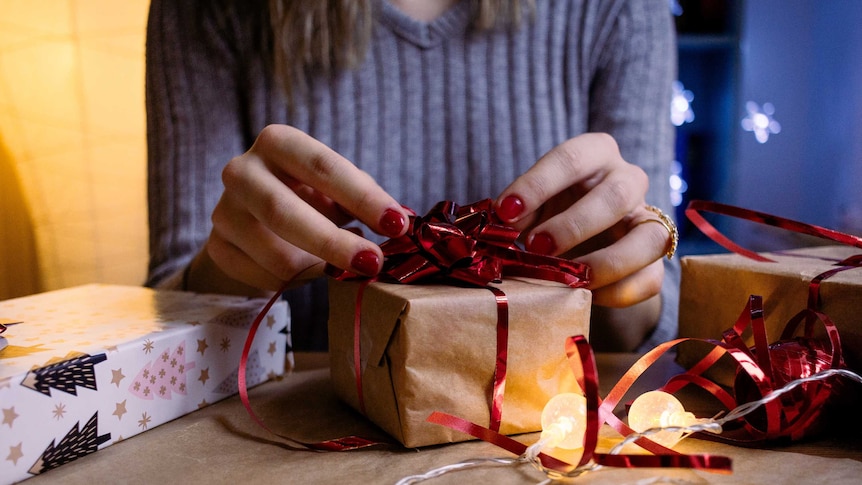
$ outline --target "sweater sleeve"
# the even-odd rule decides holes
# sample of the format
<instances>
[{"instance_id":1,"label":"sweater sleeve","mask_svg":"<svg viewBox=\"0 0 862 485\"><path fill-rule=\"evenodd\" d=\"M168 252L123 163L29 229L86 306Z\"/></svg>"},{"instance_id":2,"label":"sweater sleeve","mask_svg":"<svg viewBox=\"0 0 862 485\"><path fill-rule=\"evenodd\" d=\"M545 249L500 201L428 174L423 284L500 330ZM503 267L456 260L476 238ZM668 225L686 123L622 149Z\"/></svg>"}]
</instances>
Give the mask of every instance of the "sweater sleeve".
<instances>
[{"instance_id":1,"label":"sweater sleeve","mask_svg":"<svg viewBox=\"0 0 862 485\"><path fill-rule=\"evenodd\" d=\"M601 2L610 20L602 29L598 29L592 51L595 57L590 92L589 130L611 133L617 141L624 159L641 167L649 177L650 184L646 200L672 216L674 212L670 200L669 176L673 156L675 131L670 121L670 100L677 67L675 30L666 0L631 0L623 2ZM657 327L640 348L646 350L677 335L679 263L675 260L665 262L665 278L662 289L662 311Z\"/></svg>"},{"instance_id":2,"label":"sweater sleeve","mask_svg":"<svg viewBox=\"0 0 862 485\"><path fill-rule=\"evenodd\" d=\"M146 41L146 101L148 156L148 191L150 263L147 286L179 287L183 269L203 245L211 228L210 215L222 192L221 169L230 158L243 152L247 144L243 136L236 70L236 55L231 46L228 25L209 2L152 0L150 7Z\"/></svg>"}]
</instances>

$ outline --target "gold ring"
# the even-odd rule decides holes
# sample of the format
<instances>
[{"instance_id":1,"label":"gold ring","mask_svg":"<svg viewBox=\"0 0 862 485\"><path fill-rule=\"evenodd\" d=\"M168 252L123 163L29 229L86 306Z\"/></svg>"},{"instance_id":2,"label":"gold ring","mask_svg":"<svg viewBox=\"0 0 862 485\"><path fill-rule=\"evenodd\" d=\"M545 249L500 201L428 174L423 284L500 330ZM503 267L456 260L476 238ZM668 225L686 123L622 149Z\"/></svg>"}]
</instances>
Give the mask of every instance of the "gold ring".
<instances>
[{"instance_id":1,"label":"gold ring","mask_svg":"<svg viewBox=\"0 0 862 485\"><path fill-rule=\"evenodd\" d=\"M645 208L654 213L660 218L658 219L654 219L650 218L640 222L639 224L650 222L655 222L660 224L668 231L670 238L667 249L665 254L668 260L671 260L677 249L679 238L679 234L677 226L670 217L657 207L650 205L646 205Z\"/></svg>"}]
</instances>

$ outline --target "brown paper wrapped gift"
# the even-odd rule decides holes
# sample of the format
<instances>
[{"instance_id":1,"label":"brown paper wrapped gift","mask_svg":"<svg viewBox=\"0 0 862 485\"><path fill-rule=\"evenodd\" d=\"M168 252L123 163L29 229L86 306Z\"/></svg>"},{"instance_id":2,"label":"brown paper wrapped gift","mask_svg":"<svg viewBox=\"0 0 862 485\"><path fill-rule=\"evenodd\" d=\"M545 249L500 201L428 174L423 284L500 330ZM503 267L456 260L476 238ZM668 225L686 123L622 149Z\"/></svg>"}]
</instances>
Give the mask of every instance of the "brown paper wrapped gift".
<instances>
[{"instance_id":1,"label":"brown paper wrapped gift","mask_svg":"<svg viewBox=\"0 0 862 485\"><path fill-rule=\"evenodd\" d=\"M414 447L467 440L469 436L425 421L434 410L448 413L483 426L488 426L496 357L497 313L494 293L484 288L465 288L443 285L409 285L375 282L365 289L361 303L361 378L365 411L368 418L407 447ZM566 362L564 343L569 335L588 334L591 299L590 291L537 280L508 279L495 286L504 291L509 301L508 365L500 432L506 435L541 430L540 415L545 403L558 392L576 389L573 373ZM356 409L360 409L353 360L355 307L360 283L331 280L329 331L332 381L339 396Z\"/></svg>"},{"instance_id":2,"label":"brown paper wrapped gift","mask_svg":"<svg viewBox=\"0 0 862 485\"><path fill-rule=\"evenodd\" d=\"M682 271L679 317L679 336L720 340L723 332L734 325L750 295L763 296L765 323L770 343L778 340L787 322L807 305L809 285L815 277L835 267L835 263L860 253L860 249L847 246L822 246L772 253L761 253L775 262L759 262L735 253L683 257L681 261ZM824 280L820 288L821 303L820 311L829 316L838 328L847 365L858 371L862 366L862 274L862 268L854 268L836 274ZM678 356L679 363L687 367L693 365L705 353L704 348L696 344L680 345ZM747 342L752 347L753 341L749 338Z\"/></svg>"}]
</instances>

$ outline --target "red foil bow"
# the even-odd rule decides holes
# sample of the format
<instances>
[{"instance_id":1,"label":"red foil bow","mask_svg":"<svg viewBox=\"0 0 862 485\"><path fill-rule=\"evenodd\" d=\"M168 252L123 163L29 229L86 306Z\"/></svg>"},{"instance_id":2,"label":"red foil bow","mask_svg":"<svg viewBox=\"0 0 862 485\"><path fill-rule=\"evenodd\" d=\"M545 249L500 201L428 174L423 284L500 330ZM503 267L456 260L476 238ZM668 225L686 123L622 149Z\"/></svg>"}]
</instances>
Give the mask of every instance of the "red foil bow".
<instances>
[{"instance_id":1,"label":"red foil bow","mask_svg":"<svg viewBox=\"0 0 862 485\"><path fill-rule=\"evenodd\" d=\"M463 207L451 201L438 202L425 216L410 215L407 234L388 240L381 245L385 259L379 280L410 284L455 280L481 287L502 280L504 276L522 276L562 283L574 288L586 287L590 280L590 268L583 264L563 259L523 251L515 244L520 232L503 223L493 210L493 200L487 199ZM329 266L326 273L339 279L358 278L356 274Z\"/></svg>"}]
</instances>

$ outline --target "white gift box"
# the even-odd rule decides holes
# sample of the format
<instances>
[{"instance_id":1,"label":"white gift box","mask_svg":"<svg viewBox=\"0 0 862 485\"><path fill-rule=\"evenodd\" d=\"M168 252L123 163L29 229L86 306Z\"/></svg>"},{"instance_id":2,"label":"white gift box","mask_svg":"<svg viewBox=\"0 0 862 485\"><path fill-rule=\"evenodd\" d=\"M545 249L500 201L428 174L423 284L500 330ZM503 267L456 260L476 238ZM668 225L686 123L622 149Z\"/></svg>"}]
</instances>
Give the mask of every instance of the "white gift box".
<instances>
[{"instance_id":1,"label":"white gift box","mask_svg":"<svg viewBox=\"0 0 862 485\"><path fill-rule=\"evenodd\" d=\"M0 483L20 481L73 460L237 393L238 365L250 325L263 307L266 300L110 285L87 285L0 302L0 318L9 323L4 336L9 344L0 354ZM282 374L293 361L288 349L290 320L287 303L281 300L272 307L260 326L247 360L247 379L250 387Z\"/></svg>"}]
</instances>

